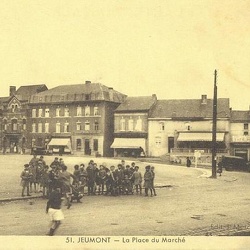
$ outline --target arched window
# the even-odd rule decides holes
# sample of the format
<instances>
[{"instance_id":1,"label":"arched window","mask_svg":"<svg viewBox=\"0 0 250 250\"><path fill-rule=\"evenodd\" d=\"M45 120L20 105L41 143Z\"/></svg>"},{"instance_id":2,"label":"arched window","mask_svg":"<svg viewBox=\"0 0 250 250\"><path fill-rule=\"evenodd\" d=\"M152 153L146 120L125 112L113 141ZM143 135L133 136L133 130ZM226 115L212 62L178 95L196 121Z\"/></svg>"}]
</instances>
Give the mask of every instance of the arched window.
<instances>
[{"instance_id":1,"label":"arched window","mask_svg":"<svg viewBox=\"0 0 250 250\"><path fill-rule=\"evenodd\" d=\"M17 131L18 128L17 119L12 119L11 123L12 125L12 131Z\"/></svg>"},{"instance_id":2,"label":"arched window","mask_svg":"<svg viewBox=\"0 0 250 250\"><path fill-rule=\"evenodd\" d=\"M134 129L134 122L131 116L128 122L128 127L129 131L133 131Z\"/></svg>"}]
</instances>

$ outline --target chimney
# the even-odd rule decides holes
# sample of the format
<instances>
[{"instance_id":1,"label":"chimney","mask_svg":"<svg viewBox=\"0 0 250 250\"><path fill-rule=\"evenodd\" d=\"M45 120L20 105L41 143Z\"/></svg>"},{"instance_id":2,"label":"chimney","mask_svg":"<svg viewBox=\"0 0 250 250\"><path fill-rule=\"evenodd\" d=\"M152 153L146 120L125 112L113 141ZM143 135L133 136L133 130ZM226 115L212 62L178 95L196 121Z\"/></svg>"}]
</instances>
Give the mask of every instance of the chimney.
<instances>
[{"instance_id":1,"label":"chimney","mask_svg":"<svg viewBox=\"0 0 250 250\"><path fill-rule=\"evenodd\" d=\"M157 97L156 94L152 94L152 97L154 101L157 101Z\"/></svg>"},{"instance_id":2,"label":"chimney","mask_svg":"<svg viewBox=\"0 0 250 250\"><path fill-rule=\"evenodd\" d=\"M16 94L16 86L10 86L9 91L9 95L12 96Z\"/></svg>"},{"instance_id":3,"label":"chimney","mask_svg":"<svg viewBox=\"0 0 250 250\"><path fill-rule=\"evenodd\" d=\"M87 84L91 84L91 81L85 81L86 86Z\"/></svg>"},{"instance_id":4,"label":"chimney","mask_svg":"<svg viewBox=\"0 0 250 250\"><path fill-rule=\"evenodd\" d=\"M110 101L113 101L114 99L114 91L112 87L107 88L109 89L109 95Z\"/></svg>"},{"instance_id":5,"label":"chimney","mask_svg":"<svg viewBox=\"0 0 250 250\"><path fill-rule=\"evenodd\" d=\"M202 95L201 98L201 104L207 104L207 95Z\"/></svg>"}]
</instances>

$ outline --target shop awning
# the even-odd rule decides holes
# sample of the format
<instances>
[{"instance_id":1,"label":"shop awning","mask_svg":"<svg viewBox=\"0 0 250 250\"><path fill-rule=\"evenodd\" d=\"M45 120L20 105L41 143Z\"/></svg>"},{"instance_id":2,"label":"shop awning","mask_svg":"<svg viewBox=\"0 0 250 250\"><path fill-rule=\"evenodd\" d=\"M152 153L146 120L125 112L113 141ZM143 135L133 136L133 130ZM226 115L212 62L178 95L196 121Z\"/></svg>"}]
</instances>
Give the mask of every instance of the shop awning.
<instances>
[{"instance_id":1,"label":"shop awning","mask_svg":"<svg viewBox=\"0 0 250 250\"><path fill-rule=\"evenodd\" d=\"M50 142L49 141L48 146L52 146L50 147L57 146L64 146L70 149L71 151L71 143L69 138L52 138Z\"/></svg>"},{"instance_id":2,"label":"shop awning","mask_svg":"<svg viewBox=\"0 0 250 250\"><path fill-rule=\"evenodd\" d=\"M205 141L209 142L212 141L212 133L179 133L179 135L177 141ZM224 133L216 133L216 141L224 141Z\"/></svg>"},{"instance_id":3,"label":"shop awning","mask_svg":"<svg viewBox=\"0 0 250 250\"><path fill-rule=\"evenodd\" d=\"M131 148L131 149L135 148L139 148L141 147L145 151L146 142L144 138L115 138L113 144L112 143L111 148Z\"/></svg>"}]
</instances>

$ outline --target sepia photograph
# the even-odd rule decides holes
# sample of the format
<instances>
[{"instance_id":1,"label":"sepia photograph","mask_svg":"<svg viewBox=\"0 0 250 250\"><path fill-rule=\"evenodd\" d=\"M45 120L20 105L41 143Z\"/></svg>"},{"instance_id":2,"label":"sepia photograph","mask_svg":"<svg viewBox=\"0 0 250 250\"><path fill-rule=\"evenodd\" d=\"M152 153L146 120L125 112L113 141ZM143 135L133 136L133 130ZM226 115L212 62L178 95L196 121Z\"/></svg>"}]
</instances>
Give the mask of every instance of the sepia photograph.
<instances>
[{"instance_id":1,"label":"sepia photograph","mask_svg":"<svg viewBox=\"0 0 250 250\"><path fill-rule=\"evenodd\" d=\"M47 1L15 0L11 1L1 0L0 5L0 178L0 243L5 249L247 249L250 243L250 61L250 0L189 0L132 0L92 0L61 0Z\"/></svg>"}]
</instances>

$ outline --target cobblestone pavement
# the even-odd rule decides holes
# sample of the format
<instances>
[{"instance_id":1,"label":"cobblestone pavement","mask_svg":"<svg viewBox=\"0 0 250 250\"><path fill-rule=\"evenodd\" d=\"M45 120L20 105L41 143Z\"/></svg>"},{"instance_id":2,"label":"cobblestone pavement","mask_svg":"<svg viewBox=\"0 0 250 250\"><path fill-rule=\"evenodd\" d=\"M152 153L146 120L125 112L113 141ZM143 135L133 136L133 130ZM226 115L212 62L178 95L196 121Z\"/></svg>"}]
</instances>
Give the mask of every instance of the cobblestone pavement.
<instances>
[{"instance_id":1,"label":"cobblestone pavement","mask_svg":"<svg viewBox=\"0 0 250 250\"><path fill-rule=\"evenodd\" d=\"M83 203L76 203L68 210L64 207L65 220L58 230L57 235L103 235L120 236L125 235L129 236L138 235L197 235L201 236L216 235L249 235L250 227L249 213L250 193L250 173L224 172L222 176L215 179L207 178L210 173L206 170L202 170L191 168L154 164L156 172L157 196L153 197L145 197L141 195L132 195L115 197L105 196L84 196ZM0 235L45 235L48 229L48 217L45 211L46 200L39 198L33 199L4 202L0 202L0 214L4 215L0 225ZM1 170L12 178L6 182L2 175L1 185L5 184L8 195L18 196L20 192L19 177L23 164L31 156L22 156L18 159L13 157L1 156L0 162L6 162L6 166ZM85 158L66 157L65 161L71 171L75 163L86 162ZM107 159L98 159L99 162L111 162ZM138 163L143 173L145 163L141 164ZM45 157L48 162L52 161L51 157Z\"/></svg>"}]
</instances>

